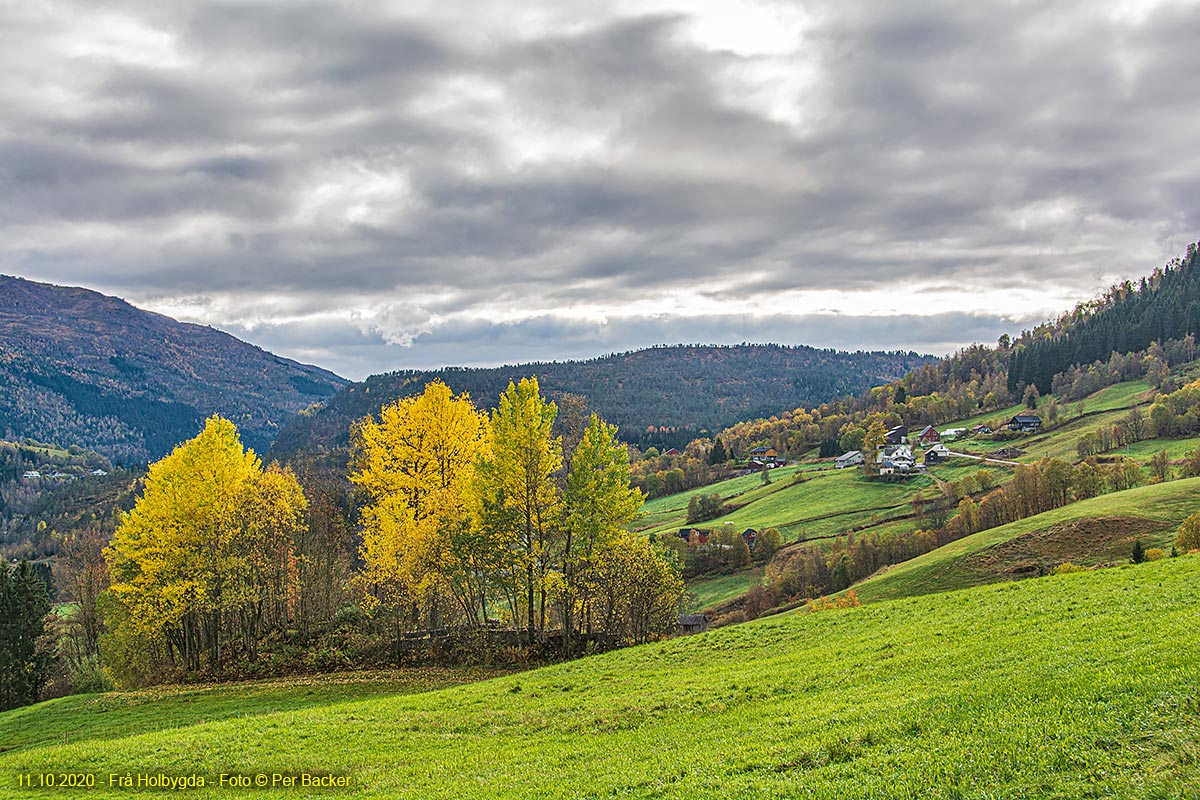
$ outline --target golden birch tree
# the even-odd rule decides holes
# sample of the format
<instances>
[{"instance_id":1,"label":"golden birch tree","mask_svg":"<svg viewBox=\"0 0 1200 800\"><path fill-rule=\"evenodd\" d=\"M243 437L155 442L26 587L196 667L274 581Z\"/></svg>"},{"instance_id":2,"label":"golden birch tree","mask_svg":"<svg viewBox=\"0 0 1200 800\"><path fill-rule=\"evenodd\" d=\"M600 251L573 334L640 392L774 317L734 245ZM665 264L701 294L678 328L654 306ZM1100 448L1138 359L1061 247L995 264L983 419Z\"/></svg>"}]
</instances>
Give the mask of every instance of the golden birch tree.
<instances>
[{"instance_id":1,"label":"golden birch tree","mask_svg":"<svg viewBox=\"0 0 1200 800\"><path fill-rule=\"evenodd\" d=\"M274 468L264 475L258 456L242 447L235 425L214 415L199 435L150 467L142 494L132 510L123 516L105 553L111 584L102 606L110 632L105 648L108 661L125 683L150 681L161 673L163 664L193 672L205 665L220 669L231 643L259 637L266 606L271 606L275 625L286 625L287 597L292 590L291 539L303 520L305 500L292 473Z\"/></svg>"},{"instance_id":2,"label":"golden birch tree","mask_svg":"<svg viewBox=\"0 0 1200 800\"><path fill-rule=\"evenodd\" d=\"M447 612L445 600L457 601L463 611L474 610L477 596L471 571L462 567L454 544L471 525L470 491L476 462L485 445L486 416L478 411L466 394L457 396L441 381L433 381L420 396L405 398L383 408L378 422L368 417L354 430L351 480L368 498L362 510L364 581L371 588L370 602L381 602L397 614L397 627L404 625L398 614L407 609L410 623L415 626L423 615L430 627L436 627Z\"/></svg>"}]
</instances>

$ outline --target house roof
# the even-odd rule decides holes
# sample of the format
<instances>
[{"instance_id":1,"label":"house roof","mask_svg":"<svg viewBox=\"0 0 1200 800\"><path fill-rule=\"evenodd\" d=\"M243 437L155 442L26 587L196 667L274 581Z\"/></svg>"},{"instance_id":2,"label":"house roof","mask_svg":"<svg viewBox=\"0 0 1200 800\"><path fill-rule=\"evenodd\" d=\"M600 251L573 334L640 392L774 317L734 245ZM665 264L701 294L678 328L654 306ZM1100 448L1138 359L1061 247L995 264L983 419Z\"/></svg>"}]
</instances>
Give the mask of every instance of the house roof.
<instances>
[{"instance_id":1,"label":"house roof","mask_svg":"<svg viewBox=\"0 0 1200 800\"><path fill-rule=\"evenodd\" d=\"M1035 422L1039 424L1043 421L1039 416L1027 414L1018 414L1012 418L1012 422L1025 423L1031 423Z\"/></svg>"}]
</instances>

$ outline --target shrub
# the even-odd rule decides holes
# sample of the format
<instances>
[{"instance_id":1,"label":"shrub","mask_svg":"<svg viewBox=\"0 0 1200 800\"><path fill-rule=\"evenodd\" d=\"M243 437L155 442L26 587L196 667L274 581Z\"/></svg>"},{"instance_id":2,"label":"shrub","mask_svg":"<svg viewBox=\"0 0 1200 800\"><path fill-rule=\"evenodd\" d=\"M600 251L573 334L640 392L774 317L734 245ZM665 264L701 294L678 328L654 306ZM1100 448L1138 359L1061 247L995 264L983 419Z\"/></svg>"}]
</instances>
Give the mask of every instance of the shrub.
<instances>
[{"instance_id":1,"label":"shrub","mask_svg":"<svg viewBox=\"0 0 1200 800\"><path fill-rule=\"evenodd\" d=\"M112 680L104 670L97 655L85 658L69 669L68 680L71 693L94 693L112 691L114 687Z\"/></svg>"},{"instance_id":2,"label":"shrub","mask_svg":"<svg viewBox=\"0 0 1200 800\"><path fill-rule=\"evenodd\" d=\"M831 599L826 597L821 597L815 600L811 599L807 600L807 607L809 611L813 613L838 608L843 609L862 605L855 592L852 588L843 596Z\"/></svg>"},{"instance_id":3,"label":"shrub","mask_svg":"<svg viewBox=\"0 0 1200 800\"><path fill-rule=\"evenodd\" d=\"M718 493L714 493L706 495L694 495L690 498L687 509L687 522L691 524L716 518L727 512Z\"/></svg>"},{"instance_id":4,"label":"shrub","mask_svg":"<svg viewBox=\"0 0 1200 800\"><path fill-rule=\"evenodd\" d=\"M746 616L744 612L740 610L735 610L722 615L718 616L710 622L710 627L715 628L733 624L738 624L746 621Z\"/></svg>"},{"instance_id":5,"label":"shrub","mask_svg":"<svg viewBox=\"0 0 1200 800\"><path fill-rule=\"evenodd\" d=\"M1177 531L1175 544L1179 551L1186 552L1196 549L1200 549L1200 513L1196 513L1184 519Z\"/></svg>"},{"instance_id":6,"label":"shrub","mask_svg":"<svg viewBox=\"0 0 1200 800\"><path fill-rule=\"evenodd\" d=\"M1145 551L1144 556L1146 561L1152 561L1159 560L1165 557L1164 551L1160 548L1150 548Z\"/></svg>"},{"instance_id":7,"label":"shrub","mask_svg":"<svg viewBox=\"0 0 1200 800\"><path fill-rule=\"evenodd\" d=\"M754 560L764 562L770 559L781 546L782 540L780 532L776 528L770 527L759 532L756 538L753 554Z\"/></svg>"},{"instance_id":8,"label":"shrub","mask_svg":"<svg viewBox=\"0 0 1200 800\"><path fill-rule=\"evenodd\" d=\"M1070 562L1064 562L1053 569L1050 574L1057 575L1084 572L1089 570L1085 567L1077 565Z\"/></svg>"}]
</instances>

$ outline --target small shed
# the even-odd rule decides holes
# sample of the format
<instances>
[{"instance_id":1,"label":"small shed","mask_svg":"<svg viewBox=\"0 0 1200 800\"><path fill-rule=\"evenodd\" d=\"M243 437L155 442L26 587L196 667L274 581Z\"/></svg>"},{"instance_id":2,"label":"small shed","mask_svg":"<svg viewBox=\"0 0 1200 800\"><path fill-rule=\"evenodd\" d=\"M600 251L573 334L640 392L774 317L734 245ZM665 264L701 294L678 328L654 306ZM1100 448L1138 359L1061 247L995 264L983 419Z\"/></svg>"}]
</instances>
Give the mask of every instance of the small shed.
<instances>
[{"instance_id":1,"label":"small shed","mask_svg":"<svg viewBox=\"0 0 1200 800\"><path fill-rule=\"evenodd\" d=\"M948 448L943 444L939 443L925 450L924 461L926 465L940 463L948 459L951 454Z\"/></svg>"}]
</instances>

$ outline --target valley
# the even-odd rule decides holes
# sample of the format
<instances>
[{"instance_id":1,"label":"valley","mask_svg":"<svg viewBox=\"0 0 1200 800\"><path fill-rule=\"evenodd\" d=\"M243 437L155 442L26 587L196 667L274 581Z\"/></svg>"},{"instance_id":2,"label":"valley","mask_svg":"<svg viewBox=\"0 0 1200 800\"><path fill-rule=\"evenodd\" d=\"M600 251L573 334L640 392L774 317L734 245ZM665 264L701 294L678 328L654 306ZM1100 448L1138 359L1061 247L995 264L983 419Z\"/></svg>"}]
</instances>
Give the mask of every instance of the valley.
<instances>
[{"instance_id":1,"label":"valley","mask_svg":"<svg viewBox=\"0 0 1200 800\"><path fill-rule=\"evenodd\" d=\"M286 464L265 466L242 448L235 425L218 417L142 478L87 450L28 438L4 444L7 512L24 540L42 548L41 575L64 567L53 635L77 651L60 681L76 693L0 713L0 773L33 776L65 763L98 781L94 794L121 797L120 773L204 780L193 796L228 796L222 776L325 776L362 797L752 796L860 797L969 796L1054 796L1187 797L1197 781L1195 602L1200 557L1182 533L1200 513L1200 373L1190 335L1054 373L1043 394L1035 383L1006 390L1007 366L1045 331L990 348L978 345L861 393L704 432L666 425L688 441L622 442L585 399L564 391L561 414L532 378L509 387L490 413L440 382L405 376L398 401L350 388L299 416L303 443ZM185 531L170 547L191 548L189 526L209 513L210 462L236 464L238 510L222 562L201 549L170 567L200 583L259 572L270 580L239 586L272 613L259 621L234 598L224 625L207 629L203 643L161 645L185 628L165 614L158 634L129 624L142 613L160 594L138 575L154 575L163 546L143 548L161 530ZM384 406L380 421L331 426L352 402ZM672 637L680 610L707 622L704 633ZM212 611L190 599L180 612L198 621ZM511 494L529 490L525 530ZM1050 337L1070 338L1078 321L1049 326ZM866 463L837 469L837 457L856 450ZM303 796L283 778L272 794ZM123 581L105 592L104 565ZM441 468L404 472L425 459Z\"/></svg>"}]
</instances>

